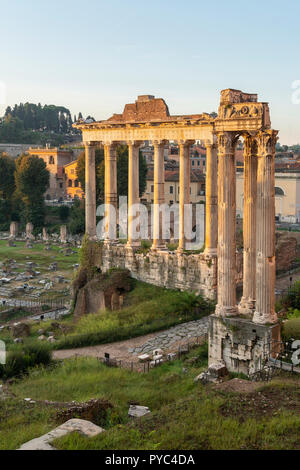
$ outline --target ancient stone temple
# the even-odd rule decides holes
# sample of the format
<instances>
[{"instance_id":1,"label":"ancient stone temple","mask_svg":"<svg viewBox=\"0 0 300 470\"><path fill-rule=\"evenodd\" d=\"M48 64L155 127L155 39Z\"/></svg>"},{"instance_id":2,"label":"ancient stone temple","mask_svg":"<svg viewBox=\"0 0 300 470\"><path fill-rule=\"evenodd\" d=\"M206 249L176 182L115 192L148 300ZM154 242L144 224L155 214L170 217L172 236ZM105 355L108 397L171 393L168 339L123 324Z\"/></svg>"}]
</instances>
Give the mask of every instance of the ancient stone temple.
<instances>
[{"instance_id":1,"label":"ancient stone temple","mask_svg":"<svg viewBox=\"0 0 300 470\"><path fill-rule=\"evenodd\" d=\"M275 224L274 163L277 132L271 129L268 103L259 102L256 94L244 93L238 90L228 89L222 91L219 110L216 118L206 113L194 115L172 116L165 102L150 95L140 96L134 104L126 104L123 114L116 114L106 121L84 123L80 122L75 125L82 133L86 151L86 230L91 240L96 237L95 147L100 144L104 146L105 156L105 200L111 207L117 205L117 175L116 146L120 143L127 143L129 152L128 207L139 201L138 174L139 148L144 141L152 141L154 148L154 206L158 208L164 201L164 144L169 141L177 141L180 151L180 178L179 247L176 254L169 253L161 236L161 217L158 209L154 211L152 249L147 257L139 253L140 240L132 239L132 218L128 217L128 245L120 245L116 239L116 230L108 231L103 250L103 268L108 269L113 266L126 267L138 279L169 287L194 290L214 299L217 291L217 304L215 313L211 318L209 345L209 363L224 362L228 369L248 373L255 370L266 349L279 334L274 304L275 268ZM184 219L185 205L189 203L190 172L189 161L189 148L197 140L205 141L207 150L205 253L190 255L185 253ZM243 280L243 296L238 306L236 299L237 264L236 259L236 170L235 155L237 143L241 137L244 141L244 214L243 225L244 247ZM110 225L117 224L107 208L106 219Z\"/></svg>"}]
</instances>

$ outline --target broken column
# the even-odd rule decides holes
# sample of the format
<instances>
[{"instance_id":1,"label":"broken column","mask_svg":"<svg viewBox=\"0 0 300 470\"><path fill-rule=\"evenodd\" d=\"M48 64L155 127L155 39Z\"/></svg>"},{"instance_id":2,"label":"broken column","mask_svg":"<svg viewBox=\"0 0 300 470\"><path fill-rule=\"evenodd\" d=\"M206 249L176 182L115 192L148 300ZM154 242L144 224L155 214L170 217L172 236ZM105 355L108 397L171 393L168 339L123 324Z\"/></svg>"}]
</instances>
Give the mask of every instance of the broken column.
<instances>
[{"instance_id":1,"label":"broken column","mask_svg":"<svg viewBox=\"0 0 300 470\"><path fill-rule=\"evenodd\" d=\"M15 221L11 222L10 227L10 237L11 239L15 239L18 235L18 222L13 222Z\"/></svg>"},{"instance_id":2,"label":"broken column","mask_svg":"<svg viewBox=\"0 0 300 470\"><path fill-rule=\"evenodd\" d=\"M26 239L29 240L34 240L35 238L32 232L33 232L33 228L34 228L32 223L30 222L29 221L26 225Z\"/></svg>"},{"instance_id":3,"label":"broken column","mask_svg":"<svg viewBox=\"0 0 300 470\"><path fill-rule=\"evenodd\" d=\"M67 243L67 227L66 225L62 225L60 228L60 242L63 244Z\"/></svg>"}]
</instances>

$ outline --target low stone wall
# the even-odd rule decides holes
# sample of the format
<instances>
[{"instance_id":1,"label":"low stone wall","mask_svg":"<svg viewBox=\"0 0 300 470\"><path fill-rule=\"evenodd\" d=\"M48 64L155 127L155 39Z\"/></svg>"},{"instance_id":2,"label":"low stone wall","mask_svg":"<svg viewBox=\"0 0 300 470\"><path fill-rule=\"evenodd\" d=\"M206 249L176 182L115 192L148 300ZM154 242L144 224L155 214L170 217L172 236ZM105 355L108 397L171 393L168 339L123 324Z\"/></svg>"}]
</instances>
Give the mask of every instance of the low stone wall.
<instances>
[{"instance_id":1,"label":"low stone wall","mask_svg":"<svg viewBox=\"0 0 300 470\"><path fill-rule=\"evenodd\" d=\"M207 256L203 253L199 254L178 254L175 252L161 251L157 253L150 252L146 254L139 253L135 253L124 245L108 245L104 244L102 250L102 264L101 268L105 271L115 267L118 268L128 269L133 277L141 281L169 288L194 291L210 299L216 299L217 275L217 260L216 256Z\"/></svg>"}]
</instances>

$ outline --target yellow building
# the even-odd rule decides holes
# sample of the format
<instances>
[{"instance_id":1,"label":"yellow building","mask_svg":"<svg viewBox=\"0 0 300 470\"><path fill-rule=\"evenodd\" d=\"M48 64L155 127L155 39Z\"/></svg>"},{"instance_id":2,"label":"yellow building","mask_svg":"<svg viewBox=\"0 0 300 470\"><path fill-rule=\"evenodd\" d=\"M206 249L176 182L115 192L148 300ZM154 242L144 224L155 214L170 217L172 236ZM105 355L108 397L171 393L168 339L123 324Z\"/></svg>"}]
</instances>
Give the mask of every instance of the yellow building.
<instances>
[{"instance_id":1,"label":"yellow building","mask_svg":"<svg viewBox=\"0 0 300 470\"><path fill-rule=\"evenodd\" d=\"M66 193L68 199L72 199L77 198L81 199L84 197L84 193L82 189L81 190L81 185L77 177L77 160L74 161L64 166L65 179Z\"/></svg>"},{"instance_id":2,"label":"yellow building","mask_svg":"<svg viewBox=\"0 0 300 470\"><path fill-rule=\"evenodd\" d=\"M279 222L300 223L300 162L296 162L292 164L277 164L275 168L275 212L276 218ZM243 168L237 168L237 196L236 200L237 204L237 214L241 217L243 217L243 190L244 192L243 183Z\"/></svg>"},{"instance_id":3,"label":"yellow building","mask_svg":"<svg viewBox=\"0 0 300 470\"><path fill-rule=\"evenodd\" d=\"M37 156L44 160L50 173L50 177L49 186L45 194L45 198L49 200L63 200L66 196L65 178L64 171L64 166L70 163L74 159L73 152L69 150L65 150L57 148L48 148L31 148L28 150L28 154L33 156Z\"/></svg>"}]
</instances>

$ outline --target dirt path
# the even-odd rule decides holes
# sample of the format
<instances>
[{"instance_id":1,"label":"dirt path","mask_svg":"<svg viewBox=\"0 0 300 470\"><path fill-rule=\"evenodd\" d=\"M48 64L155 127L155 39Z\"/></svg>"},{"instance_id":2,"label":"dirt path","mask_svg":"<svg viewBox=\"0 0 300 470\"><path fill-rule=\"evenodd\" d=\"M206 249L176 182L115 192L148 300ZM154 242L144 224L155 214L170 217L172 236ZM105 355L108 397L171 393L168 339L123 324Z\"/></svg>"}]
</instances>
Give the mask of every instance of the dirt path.
<instances>
[{"instance_id":1,"label":"dirt path","mask_svg":"<svg viewBox=\"0 0 300 470\"><path fill-rule=\"evenodd\" d=\"M201 319L180 324L165 330L131 339L107 344L103 345L86 347L75 349L53 351L53 359L64 359L79 356L90 356L99 358L103 358L105 353L109 353L111 358L131 362L137 362L139 354L152 354L153 350L157 349L161 349L167 352L173 352L178 351L179 347L196 342L199 344L201 337L201 343L208 330L209 320L207 316Z\"/></svg>"},{"instance_id":2,"label":"dirt path","mask_svg":"<svg viewBox=\"0 0 300 470\"><path fill-rule=\"evenodd\" d=\"M158 332L122 341L96 346L92 346L74 349L58 350L54 351L52 355L53 359L64 359L74 357L87 357L87 356L99 358L101 357L103 358L105 353L109 353L111 358L134 361L132 360L136 359L137 361L137 357L128 351L137 347L141 347L144 343L153 338L157 336Z\"/></svg>"}]
</instances>

